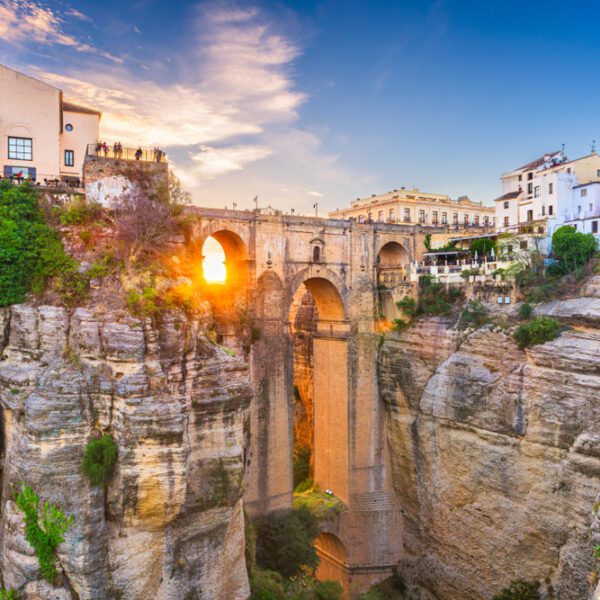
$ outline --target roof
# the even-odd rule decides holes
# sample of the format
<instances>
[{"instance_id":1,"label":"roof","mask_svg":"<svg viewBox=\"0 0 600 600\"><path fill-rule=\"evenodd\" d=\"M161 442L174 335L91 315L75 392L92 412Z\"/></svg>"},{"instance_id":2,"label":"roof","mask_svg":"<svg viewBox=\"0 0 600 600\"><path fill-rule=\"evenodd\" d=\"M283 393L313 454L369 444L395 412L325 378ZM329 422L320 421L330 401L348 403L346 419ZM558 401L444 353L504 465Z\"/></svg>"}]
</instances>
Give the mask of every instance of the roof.
<instances>
[{"instance_id":1,"label":"roof","mask_svg":"<svg viewBox=\"0 0 600 600\"><path fill-rule=\"evenodd\" d=\"M58 88L40 79L12 68L0 63L0 67L1 67L32 80L58 91L63 91Z\"/></svg>"},{"instance_id":2,"label":"roof","mask_svg":"<svg viewBox=\"0 0 600 600\"><path fill-rule=\"evenodd\" d=\"M496 198L495 201L500 201L513 199L518 197L522 192L521 190L517 191L509 192L500 197Z\"/></svg>"},{"instance_id":3,"label":"roof","mask_svg":"<svg viewBox=\"0 0 600 600\"><path fill-rule=\"evenodd\" d=\"M532 170L537 168L541 166L548 161L546 157L551 157L555 155L560 153L562 151L556 151L552 152L546 153L537 159L533 161L515 169L515 171L526 170Z\"/></svg>"},{"instance_id":4,"label":"roof","mask_svg":"<svg viewBox=\"0 0 600 600\"><path fill-rule=\"evenodd\" d=\"M573 186L573 189L589 186L589 185L600 184L600 181L591 181L589 182L576 185Z\"/></svg>"},{"instance_id":5,"label":"roof","mask_svg":"<svg viewBox=\"0 0 600 600\"><path fill-rule=\"evenodd\" d=\"M101 112L96 110L78 105L71 102L63 101L62 105L63 111L80 113L87 114L91 114L101 116Z\"/></svg>"}]
</instances>

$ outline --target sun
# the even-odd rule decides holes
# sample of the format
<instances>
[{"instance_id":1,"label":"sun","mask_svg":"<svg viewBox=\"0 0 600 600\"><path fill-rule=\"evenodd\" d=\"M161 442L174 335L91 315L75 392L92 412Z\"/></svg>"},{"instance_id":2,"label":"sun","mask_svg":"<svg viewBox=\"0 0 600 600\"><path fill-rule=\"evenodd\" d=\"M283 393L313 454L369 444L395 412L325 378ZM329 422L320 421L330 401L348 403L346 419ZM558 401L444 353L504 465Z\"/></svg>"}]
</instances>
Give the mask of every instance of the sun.
<instances>
[{"instance_id":1,"label":"sun","mask_svg":"<svg viewBox=\"0 0 600 600\"><path fill-rule=\"evenodd\" d=\"M208 237L205 242L202 249L203 259L202 263L203 275L206 282L210 284L225 284L227 275L225 263L225 254L223 248L216 239L212 237Z\"/></svg>"}]
</instances>

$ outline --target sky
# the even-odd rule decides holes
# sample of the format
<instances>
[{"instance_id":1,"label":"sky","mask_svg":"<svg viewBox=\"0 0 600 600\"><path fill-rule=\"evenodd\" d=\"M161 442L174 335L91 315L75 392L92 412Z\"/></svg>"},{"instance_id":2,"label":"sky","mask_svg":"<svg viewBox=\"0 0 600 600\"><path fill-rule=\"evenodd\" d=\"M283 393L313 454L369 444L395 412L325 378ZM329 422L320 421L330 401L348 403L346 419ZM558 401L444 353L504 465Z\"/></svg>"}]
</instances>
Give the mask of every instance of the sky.
<instances>
[{"instance_id":1,"label":"sky","mask_svg":"<svg viewBox=\"0 0 600 600\"><path fill-rule=\"evenodd\" d=\"M569 159L589 153L594 139L600 144L600 43L597 32L600 5L597 1L397 0L344 0L260 2L189 2L181 0L82 1L0 0L0 62L62 88L67 99L102 110L101 137L111 143L118 140L125 145L160 146L197 205L252 208L255 195L261 205L311 214L317 202L319 214L349 205L351 200L406 186L457 197L463 194L489 205L500 193L499 175L564 145Z\"/></svg>"}]
</instances>

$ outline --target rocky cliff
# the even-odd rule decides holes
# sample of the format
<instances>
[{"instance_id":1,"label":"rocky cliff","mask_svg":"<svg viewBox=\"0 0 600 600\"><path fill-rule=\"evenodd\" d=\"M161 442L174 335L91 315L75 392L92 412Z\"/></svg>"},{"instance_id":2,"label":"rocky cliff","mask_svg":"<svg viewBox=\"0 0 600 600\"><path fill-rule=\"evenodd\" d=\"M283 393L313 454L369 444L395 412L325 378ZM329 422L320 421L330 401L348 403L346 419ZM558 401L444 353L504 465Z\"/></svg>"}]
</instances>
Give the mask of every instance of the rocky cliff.
<instances>
[{"instance_id":1,"label":"rocky cliff","mask_svg":"<svg viewBox=\"0 0 600 600\"><path fill-rule=\"evenodd\" d=\"M4 587L22 589L28 599L151 599L204 600L246 598L249 592L244 559L244 524L242 496L245 431L250 394L245 365L209 342L206 334L207 314L189 318L175 314L164 317L159 325L95 307L79 308L70 313L59 307L19 305L0 310L0 398L4 430L0 534L0 566ZM59 549L59 575L55 588L41 580L36 559L24 536L22 515L14 503L14 486L26 481L42 499L56 503L75 519ZM107 489L92 487L79 466L87 443L101 432L110 432L119 446L116 467Z\"/></svg>"},{"instance_id":2,"label":"rocky cliff","mask_svg":"<svg viewBox=\"0 0 600 600\"><path fill-rule=\"evenodd\" d=\"M404 512L404 571L411 582L419 586L428 598L439 600L479 600L491 598L513 579L541 580L546 597L558 600L582 600L592 597L594 562L593 510L600 487L600 300L596 294L597 286L588 286L584 297L538 306L537 314L553 314L572 326L555 340L520 351L509 333L489 325L469 333L459 332L441 317L424 320L385 341L380 353L380 390L388 411L388 435L394 486Z\"/></svg>"}]
</instances>

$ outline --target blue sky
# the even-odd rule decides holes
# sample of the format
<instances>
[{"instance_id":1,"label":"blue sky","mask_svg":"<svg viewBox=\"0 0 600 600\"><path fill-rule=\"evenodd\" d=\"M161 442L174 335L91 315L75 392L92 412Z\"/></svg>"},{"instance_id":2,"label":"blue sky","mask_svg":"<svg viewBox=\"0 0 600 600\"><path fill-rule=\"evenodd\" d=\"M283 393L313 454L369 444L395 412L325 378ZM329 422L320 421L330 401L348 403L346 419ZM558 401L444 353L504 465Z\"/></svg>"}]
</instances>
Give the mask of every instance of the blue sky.
<instances>
[{"instance_id":1,"label":"blue sky","mask_svg":"<svg viewBox=\"0 0 600 600\"><path fill-rule=\"evenodd\" d=\"M128 144L161 145L198 204L247 208L257 194L261 204L308 213L317 201L321 212L344 206L355 198L407 186L490 203L499 194L499 174L564 145L570 158L589 152L593 138L600 140L600 96L598 23L600 6L597 2L440 1L200 2L141 0L130 2L0 0L0 62L63 87L66 97L103 110L102 137Z\"/></svg>"}]
</instances>

